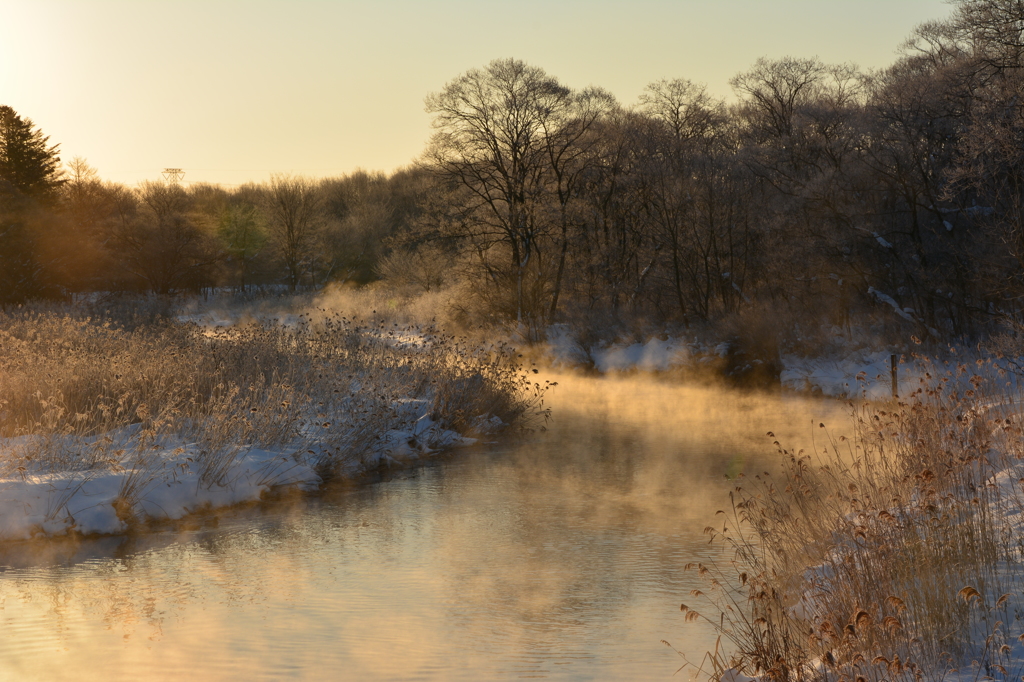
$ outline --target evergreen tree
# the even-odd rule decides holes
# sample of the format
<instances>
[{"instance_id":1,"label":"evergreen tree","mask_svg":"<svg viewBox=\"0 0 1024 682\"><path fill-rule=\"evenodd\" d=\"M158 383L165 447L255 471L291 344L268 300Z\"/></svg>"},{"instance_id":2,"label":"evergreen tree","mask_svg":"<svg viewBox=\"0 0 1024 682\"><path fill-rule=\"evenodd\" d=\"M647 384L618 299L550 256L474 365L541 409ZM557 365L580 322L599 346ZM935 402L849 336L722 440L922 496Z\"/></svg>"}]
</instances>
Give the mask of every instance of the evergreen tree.
<instances>
[{"instance_id":1,"label":"evergreen tree","mask_svg":"<svg viewBox=\"0 0 1024 682\"><path fill-rule=\"evenodd\" d=\"M0 105L0 305L19 303L34 297L50 295L52 287L47 284L47 271L54 272L56 265L40 256L38 227L53 218L48 209L51 200L56 198L55 190L63 184L58 145L49 145L48 140L29 119L22 119L11 107Z\"/></svg>"},{"instance_id":2,"label":"evergreen tree","mask_svg":"<svg viewBox=\"0 0 1024 682\"><path fill-rule=\"evenodd\" d=\"M60 160L58 155L59 145L48 146L49 138L36 128L30 119L23 119L9 106L0 105L0 181L5 181L26 197L45 198L63 184Z\"/></svg>"}]
</instances>

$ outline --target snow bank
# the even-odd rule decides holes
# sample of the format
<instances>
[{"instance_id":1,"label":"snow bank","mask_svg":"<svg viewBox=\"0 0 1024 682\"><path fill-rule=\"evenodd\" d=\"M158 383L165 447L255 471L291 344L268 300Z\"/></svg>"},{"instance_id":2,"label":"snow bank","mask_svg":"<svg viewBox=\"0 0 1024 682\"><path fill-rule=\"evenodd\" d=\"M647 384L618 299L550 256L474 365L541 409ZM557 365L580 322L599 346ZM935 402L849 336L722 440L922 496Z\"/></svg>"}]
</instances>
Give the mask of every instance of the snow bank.
<instances>
[{"instance_id":1,"label":"snow bank","mask_svg":"<svg viewBox=\"0 0 1024 682\"><path fill-rule=\"evenodd\" d=\"M0 479L0 541L19 540L70 533L95 534L120 534L136 522L176 520L196 512L260 500L272 490L290 487L313 491L323 483L313 466L315 451L291 448L241 450L215 483L203 483L196 463L200 456L197 444L165 438L132 468L117 466L58 473L23 472ZM403 416L403 427L385 432L374 449L348 460L340 475L353 477L382 466L403 465L447 448L469 445L476 441L441 427L426 414L427 404L422 400L405 400L394 406ZM32 442L24 438L0 439L0 456L15 455ZM476 426L476 431L487 432L503 425L493 418ZM111 434L113 438L127 441L131 434Z\"/></svg>"},{"instance_id":2,"label":"snow bank","mask_svg":"<svg viewBox=\"0 0 1024 682\"><path fill-rule=\"evenodd\" d=\"M692 362L692 348L685 340L671 337L653 338L644 343L620 344L602 344L589 347L579 342L566 325L553 325L547 329L546 358L555 369L563 369L582 366L591 366L602 373L640 371L660 372L684 366Z\"/></svg>"},{"instance_id":3,"label":"snow bank","mask_svg":"<svg viewBox=\"0 0 1024 682\"><path fill-rule=\"evenodd\" d=\"M664 372L708 362L727 353L729 344L722 343L706 348L697 343L671 337L653 338L644 343L601 345L587 348L577 342L566 328L558 324L548 331L547 356L552 366L559 369L589 364L602 373L639 371ZM889 364L890 353L883 351L873 352L858 351L844 358L782 356L781 382L784 387L799 391L816 391L828 396L864 395L870 399L881 399L891 395L891 382ZM899 365L899 386L901 392L916 389L925 372L912 361Z\"/></svg>"},{"instance_id":4,"label":"snow bank","mask_svg":"<svg viewBox=\"0 0 1024 682\"><path fill-rule=\"evenodd\" d=\"M844 358L810 358L784 354L782 358L783 369L779 376L783 386L797 391L819 391L826 396L862 396L874 400L891 397L891 354L886 351L869 352L858 351ZM898 390L901 395L916 389L928 370L915 359L906 359L898 364Z\"/></svg>"},{"instance_id":5,"label":"snow bank","mask_svg":"<svg viewBox=\"0 0 1024 682\"><path fill-rule=\"evenodd\" d=\"M596 348L591 351L595 368L604 373L610 372L635 370L652 372L665 371L686 365L690 360L691 354L688 345L680 340L669 338L664 340L653 338L644 344L636 343L626 346L612 346L604 348Z\"/></svg>"},{"instance_id":6,"label":"snow bank","mask_svg":"<svg viewBox=\"0 0 1024 682\"><path fill-rule=\"evenodd\" d=\"M73 531L85 534L114 534L126 531L133 518L172 520L200 510L258 500L272 488L286 484L315 489L321 478L298 458L281 452L251 450L241 455L221 480L222 485L203 485L197 472L192 469L196 455L195 446L185 443L166 444L149 454L146 465L122 471L107 469L30 475L0 479L0 540L28 539L37 536L58 535ZM121 504L131 492L132 475L140 482L135 504ZM0 442L0 452L11 446L5 442Z\"/></svg>"},{"instance_id":7,"label":"snow bank","mask_svg":"<svg viewBox=\"0 0 1024 682\"><path fill-rule=\"evenodd\" d=\"M602 373L639 371L663 372L706 364L727 357L729 343L708 345L675 337L655 337L643 343L597 345L589 348L578 342L564 325L555 325L548 330L547 358L553 367L561 369L588 365ZM883 400L892 396L891 367L891 350L852 348L841 354L807 357L789 353L781 356L780 382L783 387L796 391L817 393L833 397L861 397L871 400ZM897 389L900 396L906 396L923 386L934 386L941 376L954 379L959 388L966 388L970 375L979 374L997 386L1016 387L1016 378L1006 362L989 358L981 365L978 352L950 348L946 362L898 354ZM969 369L956 378L958 364Z\"/></svg>"}]
</instances>

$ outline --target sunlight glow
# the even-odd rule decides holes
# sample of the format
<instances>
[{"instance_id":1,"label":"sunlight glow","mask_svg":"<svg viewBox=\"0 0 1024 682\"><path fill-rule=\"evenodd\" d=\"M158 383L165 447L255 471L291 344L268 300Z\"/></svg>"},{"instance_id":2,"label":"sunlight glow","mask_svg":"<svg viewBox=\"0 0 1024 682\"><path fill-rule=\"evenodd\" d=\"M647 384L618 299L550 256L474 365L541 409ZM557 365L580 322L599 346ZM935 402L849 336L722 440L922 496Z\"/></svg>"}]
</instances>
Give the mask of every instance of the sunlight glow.
<instances>
[{"instance_id":1,"label":"sunlight glow","mask_svg":"<svg viewBox=\"0 0 1024 682\"><path fill-rule=\"evenodd\" d=\"M892 61L894 50L916 24L949 14L942 0L915 0L894 4L871 0L758 2L751 0L716 2L647 0L640 2L471 2L464 0L424 3L399 0L385 3L339 2L145 2L44 0L30 3L7 3L0 29L0 101L31 119L61 147L64 160L82 155L106 179L128 183L157 178L162 167L182 166L189 182L240 183L265 180L274 171L330 177L361 168L389 171L415 161L430 136L429 118L423 111L423 98L460 73L501 57L514 57L543 68L572 87L603 86L625 105L633 104L647 82L680 77L708 83L712 93L730 95L728 79L760 56L818 56L828 62L855 62L865 68L880 68Z\"/></svg>"}]
</instances>

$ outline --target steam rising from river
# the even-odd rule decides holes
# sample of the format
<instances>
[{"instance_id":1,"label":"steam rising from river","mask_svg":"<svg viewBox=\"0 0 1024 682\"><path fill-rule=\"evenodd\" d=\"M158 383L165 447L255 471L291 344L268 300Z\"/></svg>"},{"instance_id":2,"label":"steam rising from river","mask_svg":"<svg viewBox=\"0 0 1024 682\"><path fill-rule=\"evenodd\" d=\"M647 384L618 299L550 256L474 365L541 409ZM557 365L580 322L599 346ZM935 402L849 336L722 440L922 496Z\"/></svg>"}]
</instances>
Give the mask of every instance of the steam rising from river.
<instances>
[{"instance_id":1,"label":"steam rising from river","mask_svg":"<svg viewBox=\"0 0 1024 682\"><path fill-rule=\"evenodd\" d=\"M694 661L714 643L714 634L683 622L677 606L697 583L681 566L718 555L701 531L725 505L738 476L772 468L777 456L769 430L788 448L810 450L823 433L820 422L841 433L849 422L843 405L804 398L679 385L642 376L603 378L539 374L535 378L559 383L547 396L554 415L546 430L514 444L458 452L442 464L402 473L385 483L224 514L217 525L181 532L37 546L9 546L0 551L0 565L17 566L0 574L0 603L5 637L0 642L0 679L264 679L273 677L387 679L494 679L530 676L666 680L682 662L659 641L668 638Z\"/></svg>"},{"instance_id":2,"label":"steam rising from river","mask_svg":"<svg viewBox=\"0 0 1024 682\"><path fill-rule=\"evenodd\" d=\"M850 431L849 412L845 404L773 392L743 392L715 386L682 385L641 375L594 378L564 375L553 378L559 385L549 394L554 416L547 440L541 447L523 452L551 458L549 463L522 469L557 478L568 491L589 496L600 494L608 501L618 501L644 511L652 521L670 526L685 521L704 520L729 500L723 493L738 484L735 479L774 468L779 456L773 441L778 440L787 450L811 452L823 446L826 433L837 437ZM592 465L618 468L619 476L608 477L606 485L595 491L595 479L578 480L560 475L559 451L570 457L588 457L587 451L601 452ZM585 466L576 470L585 476Z\"/></svg>"}]
</instances>

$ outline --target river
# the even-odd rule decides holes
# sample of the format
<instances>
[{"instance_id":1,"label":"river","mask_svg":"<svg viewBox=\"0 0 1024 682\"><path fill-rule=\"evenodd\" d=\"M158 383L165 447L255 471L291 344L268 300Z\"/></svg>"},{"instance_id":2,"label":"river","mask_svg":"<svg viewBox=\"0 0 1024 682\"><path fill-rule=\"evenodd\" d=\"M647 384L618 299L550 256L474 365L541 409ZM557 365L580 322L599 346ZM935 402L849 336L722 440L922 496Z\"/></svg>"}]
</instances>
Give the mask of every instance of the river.
<instances>
[{"instance_id":1,"label":"river","mask_svg":"<svg viewBox=\"0 0 1024 682\"><path fill-rule=\"evenodd\" d=\"M841 429L847 420L841 404L808 398L691 387L637 377L621 379L558 377L559 386L548 396L554 415L546 430L517 441L471 447L368 485L332 489L316 496L227 511L188 527L127 537L21 543L0 547L0 680L480 680L484 679L669 680L684 661L663 639L696 664L715 644L716 632L702 622L685 623L679 607L701 583L683 564L722 557L704 533L740 476L771 468L777 459L769 429L787 446L811 448L821 420Z\"/></svg>"}]
</instances>

